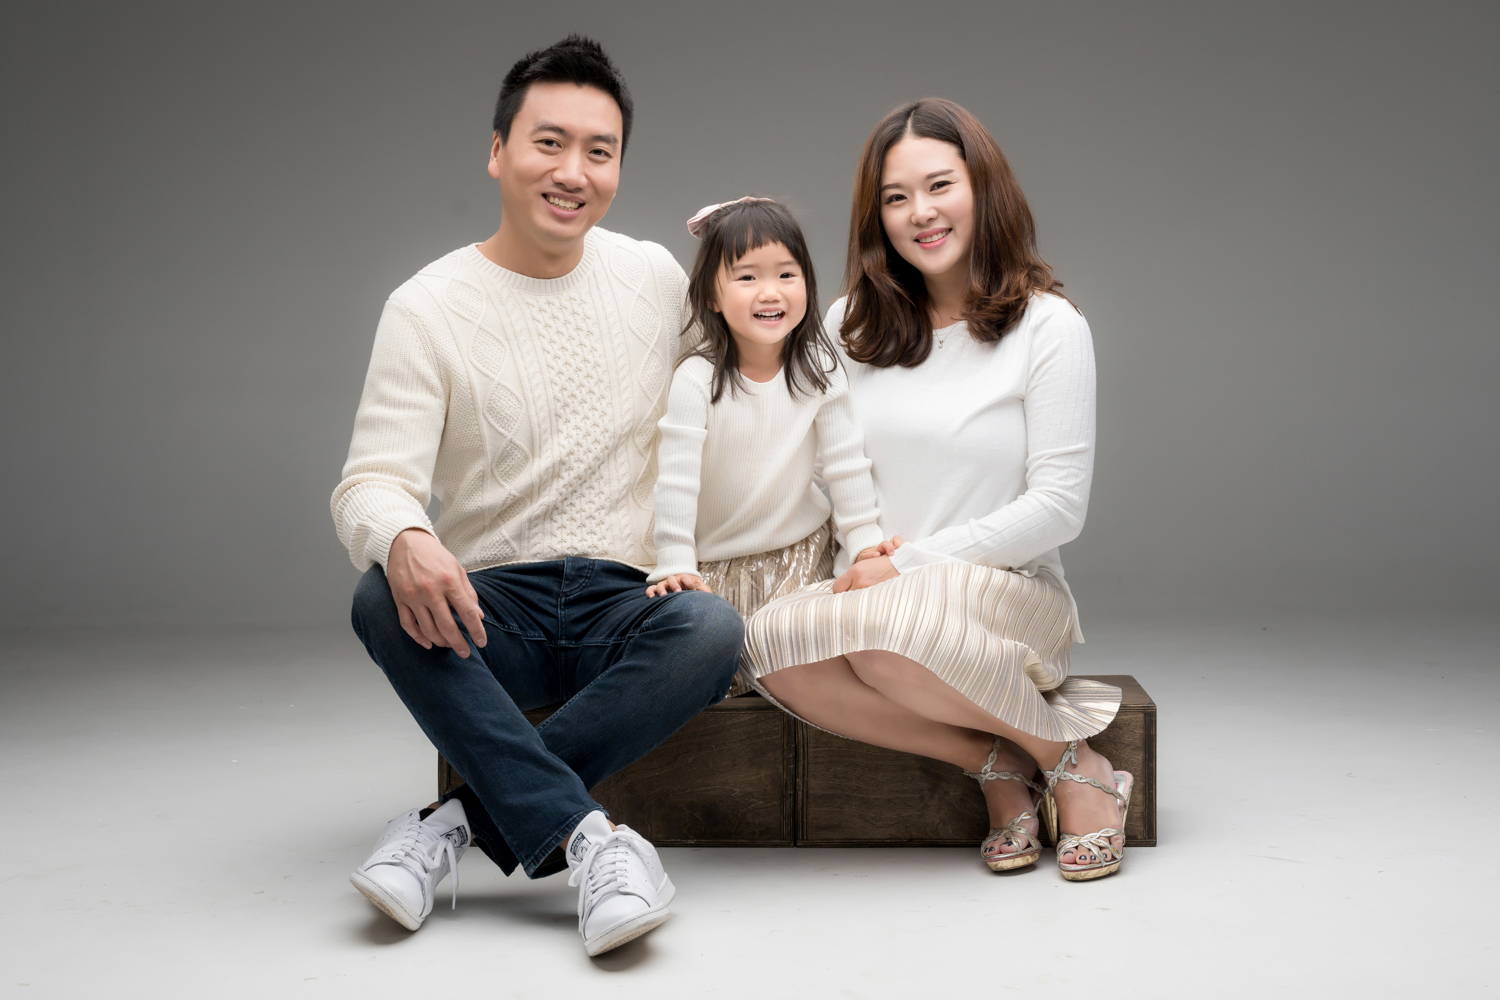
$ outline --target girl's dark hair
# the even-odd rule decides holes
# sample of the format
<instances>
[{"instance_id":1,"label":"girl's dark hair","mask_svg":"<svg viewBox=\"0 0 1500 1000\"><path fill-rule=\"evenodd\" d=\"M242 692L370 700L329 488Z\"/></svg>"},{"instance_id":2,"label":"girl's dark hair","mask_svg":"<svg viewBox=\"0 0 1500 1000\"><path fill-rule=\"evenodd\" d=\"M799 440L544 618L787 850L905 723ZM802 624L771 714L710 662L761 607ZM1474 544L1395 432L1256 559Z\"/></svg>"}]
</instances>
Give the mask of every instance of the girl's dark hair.
<instances>
[{"instance_id":1,"label":"girl's dark hair","mask_svg":"<svg viewBox=\"0 0 1500 1000\"><path fill-rule=\"evenodd\" d=\"M935 139L955 146L968 167L974 194L974 224L970 254L970 284L963 313L970 335L979 342L997 342L1017 322L1033 294L1058 291L1062 286L1039 255L1032 213L1005 157L991 134L974 116L952 101L929 97L897 108L876 126L864 145L856 177L844 287L848 299L840 331L850 358L876 367L919 366L932 352L933 334L928 295L923 275L896 251L881 222L881 183L886 154L898 141L909 136Z\"/></svg>"},{"instance_id":2,"label":"girl's dark hair","mask_svg":"<svg viewBox=\"0 0 1500 1000\"><path fill-rule=\"evenodd\" d=\"M703 338L693 353L713 363L711 402L718 403L727 385L732 394L742 387L735 342L722 313L714 310L719 273L750 251L778 242L787 248L803 273L808 307L805 316L782 343L782 369L789 393L795 398L800 391L810 395L825 392L830 385L828 374L837 369L837 355L822 326L813 266L803 233L791 212L778 201L764 200L734 204L715 213L709 220L690 274L688 291L689 329L695 324L701 328Z\"/></svg>"}]
</instances>

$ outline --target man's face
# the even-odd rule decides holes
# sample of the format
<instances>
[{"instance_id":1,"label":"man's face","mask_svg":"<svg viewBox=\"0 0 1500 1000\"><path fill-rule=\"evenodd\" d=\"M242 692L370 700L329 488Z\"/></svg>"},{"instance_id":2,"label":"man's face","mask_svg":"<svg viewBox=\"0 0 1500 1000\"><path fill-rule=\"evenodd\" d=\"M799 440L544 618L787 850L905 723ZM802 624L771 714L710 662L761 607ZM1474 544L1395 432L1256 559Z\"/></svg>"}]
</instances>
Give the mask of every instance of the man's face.
<instances>
[{"instance_id":1,"label":"man's face","mask_svg":"<svg viewBox=\"0 0 1500 1000\"><path fill-rule=\"evenodd\" d=\"M495 135L489 167L490 175L499 181L505 220L525 239L559 250L577 242L605 215L618 188L622 129L621 110L610 95L595 88L566 83L538 83L531 85L512 123L507 142Z\"/></svg>"}]
</instances>

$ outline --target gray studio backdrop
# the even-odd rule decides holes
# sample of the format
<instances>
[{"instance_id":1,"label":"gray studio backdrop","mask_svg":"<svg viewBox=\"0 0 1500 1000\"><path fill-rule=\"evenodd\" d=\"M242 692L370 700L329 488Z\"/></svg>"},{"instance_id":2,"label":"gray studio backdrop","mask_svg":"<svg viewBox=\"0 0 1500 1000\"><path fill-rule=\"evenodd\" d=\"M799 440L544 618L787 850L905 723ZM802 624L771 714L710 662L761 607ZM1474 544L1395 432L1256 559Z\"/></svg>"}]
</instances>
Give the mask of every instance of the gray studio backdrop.
<instances>
[{"instance_id":1,"label":"gray studio backdrop","mask_svg":"<svg viewBox=\"0 0 1500 1000\"><path fill-rule=\"evenodd\" d=\"M853 166L866 131L897 102L932 93L959 100L989 125L1013 162L1038 218L1043 249L1092 323L1100 371L1099 462L1088 528L1063 554L1085 615L1300 607L1309 610L1494 610L1500 592L1498 343L1496 338L1498 9L1493 3L1175 5L946 3L650 5L490 3L478 4L9 4L3 17L3 301L0 626L339 622L355 577L327 516L384 295L426 262L494 231L498 200L484 169L492 102L503 70L521 53L579 29L603 41L625 71L640 109L619 197L604 225L667 245L686 266L694 249L682 221L702 204L753 192L784 196L802 216L828 292L839 284Z\"/></svg>"}]
</instances>

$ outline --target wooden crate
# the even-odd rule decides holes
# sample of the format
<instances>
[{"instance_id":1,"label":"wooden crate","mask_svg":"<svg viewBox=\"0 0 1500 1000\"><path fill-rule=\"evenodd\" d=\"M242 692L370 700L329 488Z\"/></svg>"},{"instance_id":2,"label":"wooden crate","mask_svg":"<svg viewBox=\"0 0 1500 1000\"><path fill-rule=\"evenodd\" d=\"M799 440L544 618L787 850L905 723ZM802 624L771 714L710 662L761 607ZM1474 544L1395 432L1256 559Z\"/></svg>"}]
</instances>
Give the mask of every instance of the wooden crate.
<instances>
[{"instance_id":1,"label":"wooden crate","mask_svg":"<svg viewBox=\"0 0 1500 1000\"><path fill-rule=\"evenodd\" d=\"M704 711L648 756L598 785L591 793L612 815L660 846L937 846L978 844L989 829L979 785L948 764L839 738L799 722L756 695L724 701ZM1131 847L1156 844L1156 706L1132 676L1093 677L1124 689L1122 708L1112 725L1089 741L1116 765L1137 777L1126 839ZM463 781L440 757L439 788L445 793ZM526 713L534 724L547 717L551 708Z\"/></svg>"}]
</instances>

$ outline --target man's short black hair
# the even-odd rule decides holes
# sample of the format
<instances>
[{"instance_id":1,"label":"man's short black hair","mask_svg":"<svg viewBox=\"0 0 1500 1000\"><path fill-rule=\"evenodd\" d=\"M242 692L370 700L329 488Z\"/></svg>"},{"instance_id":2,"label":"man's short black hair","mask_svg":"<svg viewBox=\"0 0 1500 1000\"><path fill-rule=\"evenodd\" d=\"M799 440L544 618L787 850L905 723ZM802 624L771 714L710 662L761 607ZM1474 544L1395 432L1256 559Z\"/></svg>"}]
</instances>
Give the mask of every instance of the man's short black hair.
<instances>
[{"instance_id":1,"label":"man's short black hair","mask_svg":"<svg viewBox=\"0 0 1500 1000\"><path fill-rule=\"evenodd\" d=\"M593 87L611 96L619 107L622 119L621 154L622 158L632 129L633 103L621 74L597 42L577 34L573 34L547 48L529 53L514 64L503 80L494 112L493 129L503 142L507 142L514 117L522 105L531 84L541 82L561 82Z\"/></svg>"}]
</instances>

